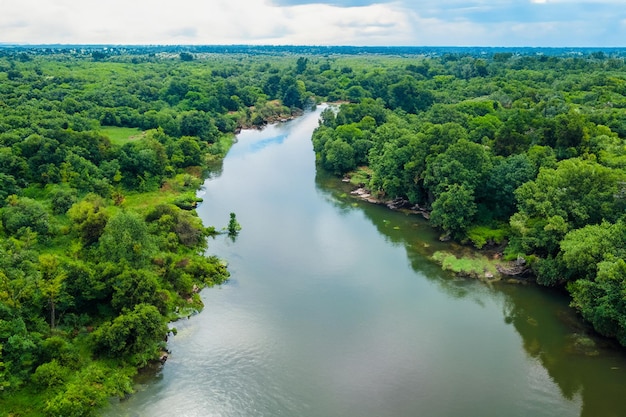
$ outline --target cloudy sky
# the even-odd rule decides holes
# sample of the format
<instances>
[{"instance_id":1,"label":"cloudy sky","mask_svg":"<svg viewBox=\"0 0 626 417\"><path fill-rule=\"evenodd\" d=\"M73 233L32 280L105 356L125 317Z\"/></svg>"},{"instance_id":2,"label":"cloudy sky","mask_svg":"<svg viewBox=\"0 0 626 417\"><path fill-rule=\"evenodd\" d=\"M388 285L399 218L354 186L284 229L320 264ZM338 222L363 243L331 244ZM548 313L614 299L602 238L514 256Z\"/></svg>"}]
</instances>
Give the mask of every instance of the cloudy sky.
<instances>
[{"instance_id":1,"label":"cloudy sky","mask_svg":"<svg viewBox=\"0 0 626 417\"><path fill-rule=\"evenodd\" d=\"M301 0L19 0L0 0L0 43L14 43L149 44L218 44L365 45L457 46L626 46L626 0Z\"/></svg>"}]
</instances>

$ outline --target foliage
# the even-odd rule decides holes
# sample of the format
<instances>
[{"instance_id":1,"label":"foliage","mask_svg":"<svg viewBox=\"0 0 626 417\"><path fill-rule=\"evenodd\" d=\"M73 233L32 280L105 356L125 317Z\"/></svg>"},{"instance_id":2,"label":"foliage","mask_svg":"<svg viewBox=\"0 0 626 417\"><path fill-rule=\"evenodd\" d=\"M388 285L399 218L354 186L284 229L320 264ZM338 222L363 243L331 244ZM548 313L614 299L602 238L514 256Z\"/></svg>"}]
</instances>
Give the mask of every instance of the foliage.
<instances>
[{"instance_id":1,"label":"foliage","mask_svg":"<svg viewBox=\"0 0 626 417\"><path fill-rule=\"evenodd\" d=\"M459 275L468 276L478 278L485 278L486 274L490 274L492 276L496 276L498 273L494 263L486 258L481 256L471 257L460 257L460 258L453 254L445 251L437 251L432 255L432 259L441 265L443 269Z\"/></svg>"},{"instance_id":2,"label":"foliage","mask_svg":"<svg viewBox=\"0 0 626 417\"><path fill-rule=\"evenodd\" d=\"M432 224L441 228L446 232L458 238L465 235L465 231L472 223L473 217L476 213L476 207L474 200L473 192L465 185L452 184L434 201L430 218Z\"/></svg>"},{"instance_id":3,"label":"foliage","mask_svg":"<svg viewBox=\"0 0 626 417\"><path fill-rule=\"evenodd\" d=\"M114 357L118 355L127 356L136 355L137 362L155 358L167 331L167 327L163 317L154 306L142 303L137 305L131 310L126 310L110 322L105 323L98 328L92 335L97 351Z\"/></svg>"},{"instance_id":4,"label":"foliage","mask_svg":"<svg viewBox=\"0 0 626 417\"><path fill-rule=\"evenodd\" d=\"M555 169L541 169L537 178L522 185L515 191L520 210L511 217L511 225L524 250L528 252L532 251L545 255L556 255L559 249L559 243L570 230L581 228L589 224L597 224L603 220L616 221L622 210L624 202L615 198L618 194L620 185L626 178L626 174L622 171L603 166L593 161L574 158L560 162Z\"/></svg>"},{"instance_id":5,"label":"foliage","mask_svg":"<svg viewBox=\"0 0 626 417\"><path fill-rule=\"evenodd\" d=\"M468 49L463 56L430 49L399 48L398 56L390 57L386 48L266 47L210 47L192 46L172 51L166 47L88 49L15 47L0 49L0 353L0 406L33 391L38 399L14 412L22 415L91 415L111 396L130 393L132 372L156 356L167 330L164 323L178 312L202 307L196 288L221 282L229 276L220 260L204 256L208 232L192 210L198 202L194 192L206 162L223 158L237 129L289 118L317 101L349 101L325 112L312 140L318 166L342 176L356 169L368 173L360 179L378 198L402 198L431 212L431 223L456 239L481 246L490 241L509 242L507 253L528 255L540 285L565 285L572 295L572 304L598 331L626 343L624 302L624 211L626 207L625 84L623 54L600 60L588 50L581 57L530 54L521 50L493 53Z\"/></svg>"},{"instance_id":6,"label":"foliage","mask_svg":"<svg viewBox=\"0 0 626 417\"><path fill-rule=\"evenodd\" d=\"M137 214L133 212L121 211L109 220L99 240L99 247L100 253L103 258L115 263L120 263L125 262L134 267L139 267L144 266L155 252L156 248L153 239L149 233L147 225L143 219Z\"/></svg>"},{"instance_id":7,"label":"foliage","mask_svg":"<svg viewBox=\"0 0 626 417\"><path fill-rule=\"evenodd\" d=\"M238 234L242 227L241 226L238 222L236 218L236 214L234 213L230 213L230 218L229 223L227 228L228 232L228 234L232 236L236 236Z\"/></svg>"},{"instance_id":8,"label":"foliage","mask_svg":"<svg viewBox=\"0 0 626 417\"><path fill-rule=\"evenodd\" d=\"M18 236L23 236L30 231L35 232L39 238L44 240L48 238L52 231L50 221L50 216L43 205L38 201L25 197L19 198L15 197L10 199L8 206L2 212L2 224L6 232Z\"/></svg>"},{"instance_id":9,"label":"foliage","mask_svg":"<svg viewBox=\"0 0 626 417\"><path fill-rule=\"evenodd\" d=\"M508 228L504 227L494 228L482 225L475 225L467 229L467 236L474 246L479 249L483 248L486 244L497 245L501 244L504 242L507 235L509 233Z\"/></svg>"},{"instance_id":10,"label":"foliage","mask_svg":"<svg viewBox=\"0 0 626 417\"><path fill-rule=\"evenodd\" d=\"M540 285L567 287L573 298L572 304L601 333L616 338L626 346L626 311L623 307L623 291L624 227L626 203L626 128L618 114L626 105L624 94L624 58L613 60L610 65L592 54L577 58L563 56L533 57L522 54L497 53L476 58L451 54L411 62L384 58L362 65L359 71L336 71L337 83L331 95L352 101L334 110L326 110L312 140L319 166L337 175L353 177L354 170L367 170L368 176L361 180L378 198L404 200L430 212L430 223L458 241L471 242L479 249L488 243L506 244L505 256L525 255Z\"/></svg>"}]
</instances>

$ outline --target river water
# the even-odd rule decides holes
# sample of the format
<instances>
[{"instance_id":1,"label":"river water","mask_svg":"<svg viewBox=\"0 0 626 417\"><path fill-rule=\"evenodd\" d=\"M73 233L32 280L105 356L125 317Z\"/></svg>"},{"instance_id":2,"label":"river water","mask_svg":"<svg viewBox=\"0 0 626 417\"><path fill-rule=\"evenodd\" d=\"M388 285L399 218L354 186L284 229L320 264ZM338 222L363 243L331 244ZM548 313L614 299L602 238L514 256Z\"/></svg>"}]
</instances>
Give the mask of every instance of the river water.
<instances>
[{"instance_id":1,"label":"river water","mask_svg":"<svg viewBox=\"0 0 626 417\"><path fill-rule=\"evenodd\" d=\"M620 350L581 336L587 331L570 310L564 296L531 286L504 284L489 285L469 279L459 279L443 272L425 256L442 245L423 219L352 199L341 182L316 172L310 137L322 107L296 120L259 130L243 131L219 169L207 180L199 194L205 199L197 210L206 225L227 226L230 212L235 212L243 228L236 240L223 235L209 240L209 252L229 262L230 282L201 292L206 307L200 314L173 324L179 333L169 341L170 357L163 369L138 383L138 392L129 399L113 404L106 416L250 417L254 416L323 417L476 417L505 416L509 417L626 416L626 358Z\"/></svg>"}]
</instances>

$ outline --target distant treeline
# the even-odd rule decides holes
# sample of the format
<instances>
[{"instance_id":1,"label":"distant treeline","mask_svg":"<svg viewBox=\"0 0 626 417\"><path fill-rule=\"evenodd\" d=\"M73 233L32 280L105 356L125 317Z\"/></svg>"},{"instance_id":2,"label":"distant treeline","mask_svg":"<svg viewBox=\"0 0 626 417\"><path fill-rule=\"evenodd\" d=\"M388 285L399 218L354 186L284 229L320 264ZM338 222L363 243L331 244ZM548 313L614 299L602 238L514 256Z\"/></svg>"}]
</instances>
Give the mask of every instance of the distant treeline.
<instances>
[{"instance_id":1,"label":"distant treeline","mask_svg":"<svg viewBox=\"0 0 626 417\"><path fill-rule=\"evenodd\" d=\"M109 56L129 54L138 55L165 53L177 54L183 52L195 54L235 54L258 55L309 55L316 56L373 54L374 55L390 55L412 57L416 56L439 57L450 54L454 55L490 58L496 54L509 54L519 56L527 56L540 55L565 57L570 56L592 56L596 58L613 57L626 57L626 48L620 47L469 47L398 46L309 46L287 45L136 45L92 45L76 44L22 45L0 44L0 56L20 52L24 52L36 54L48 54L67 53L90 54L94 52L101 52Z\"/></svg>"}]
</instances>

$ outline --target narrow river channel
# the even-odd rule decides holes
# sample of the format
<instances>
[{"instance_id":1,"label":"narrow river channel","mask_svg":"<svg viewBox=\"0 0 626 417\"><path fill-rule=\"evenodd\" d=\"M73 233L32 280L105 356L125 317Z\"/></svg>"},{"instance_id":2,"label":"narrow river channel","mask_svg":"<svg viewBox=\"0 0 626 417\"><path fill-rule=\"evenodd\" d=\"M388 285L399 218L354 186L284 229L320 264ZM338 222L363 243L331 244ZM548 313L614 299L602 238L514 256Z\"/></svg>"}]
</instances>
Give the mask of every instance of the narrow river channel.
<instances>
[{"instance_id":1,"label":"narrow river channel","mask_svg":"<svg viewBox=\"0 0 626 417\"><path fill-rule=\"evenodd\" d=\"M352 199L341 182L316 172L311 136L322 107L295 120L256 131L243 131L220 168L206 182L199 195L205 200L197 210L205 224L225 228L233 211L244 229L234 241L223 235L209 241L209 252L229 262L230 282L201 292L206 307L199 315L174 323L178 334L170 340L171 357L157 375L139 383L137 394L122 402L115 402L105 413L110 416L245 417L496 417L626 416L626 358L622 352L589 340L562 295L529 286L502 284L490 285L445 274L424 255L442 245L423 219Z\"/></svg>"}]
</instances>

